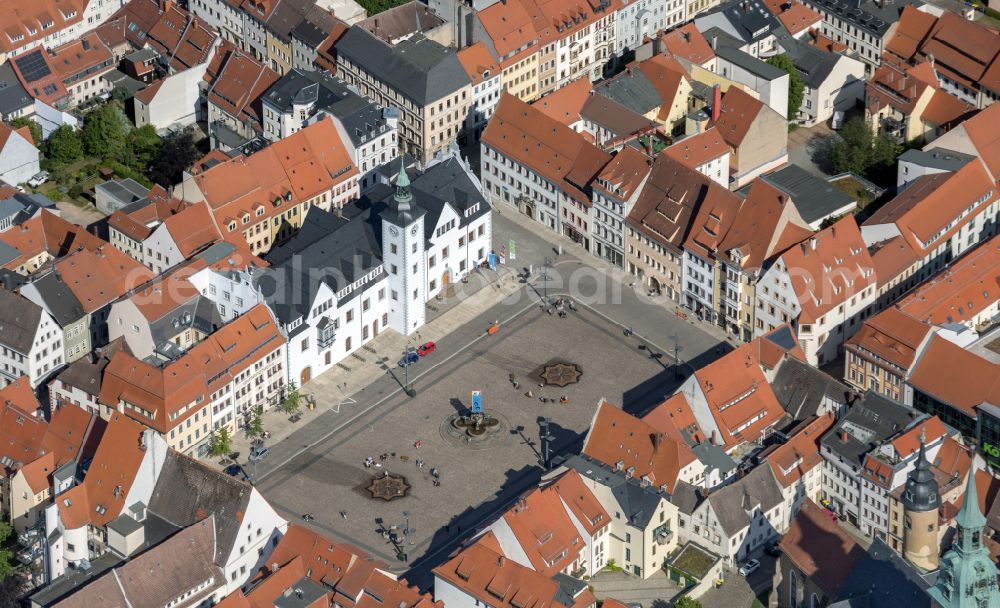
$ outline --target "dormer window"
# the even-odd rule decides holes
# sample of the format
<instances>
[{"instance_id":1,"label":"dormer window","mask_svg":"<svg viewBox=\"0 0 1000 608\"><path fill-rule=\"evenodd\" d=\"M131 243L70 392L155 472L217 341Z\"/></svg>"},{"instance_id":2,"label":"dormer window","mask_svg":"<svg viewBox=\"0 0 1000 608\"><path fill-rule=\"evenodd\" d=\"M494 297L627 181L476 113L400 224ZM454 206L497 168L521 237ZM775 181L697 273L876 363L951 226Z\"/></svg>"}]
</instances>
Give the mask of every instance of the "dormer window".
<instances>
[{"instance_id":1,"label":"dormer window","mask_svg":"<svg viewBox=\"0 0 1000 608\"><path fill-rule=\"evenodd\" d=\"M255 215L259 217L260 216L264 215L264 210L263 206L259 206L255 211Z\"/></svg>"},{"instance_id":2,"label":"dormer window","mask_svg":"<svg viewBox=\"0 0 1000 608\"><path fill-rule=\"evenodd\" d=\"M237 229L237 225L235 221L231 222L230 221L228 228L230 232L234 231Z\"/></svg>"}]
</instances>

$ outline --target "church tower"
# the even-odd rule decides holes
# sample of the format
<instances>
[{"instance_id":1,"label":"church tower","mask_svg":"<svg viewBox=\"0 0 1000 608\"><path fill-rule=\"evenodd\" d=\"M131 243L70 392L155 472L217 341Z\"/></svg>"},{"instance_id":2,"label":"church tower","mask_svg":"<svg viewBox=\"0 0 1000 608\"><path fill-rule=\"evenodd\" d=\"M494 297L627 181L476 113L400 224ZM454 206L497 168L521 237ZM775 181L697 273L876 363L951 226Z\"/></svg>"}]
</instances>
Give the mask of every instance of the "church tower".
<instances>
[{"instance_id":1,"label":"church tower","mask_svg":"<svg viewBox=\"0 0 1000 608\"><path fill-rule=\"evenodd\" d=\"M1000 592L998 588L996 567L992 562L987 548L983 542L987 521L980 509L975 482L975 467L971 466L962 507L956 518L957 532L951 548L942 558L940 571L936 583L928 591L936 606L943 608L992 608L1000 605Z\"/></svg>"},{"instance_id":2,"label":"church tower","mask_svg":"<svg viewBox=\"0 0 1000 608\"><path fill-rule=\"evenodd\" d=\"M905 485L902 500L904 510L903 555L910 563L925 571L937 570L938 564L938 541L939 537L938 512L940 505L939 488L926 458L923 433L915 466L909 475Z\"/></svg>"},{"instance_id":3,"label":"church tower","mask_svg":"<svg viewBox=\"0 0 1000 608\"><path fill-rule=\"evenodd\" d=\"M425 323L426 301L424 210L414 203L409 179L401 158L393 199L381 214L383 267L388 277L389 299L389 327L404 335L410 335Z\"/></svg>"}]
</instances>

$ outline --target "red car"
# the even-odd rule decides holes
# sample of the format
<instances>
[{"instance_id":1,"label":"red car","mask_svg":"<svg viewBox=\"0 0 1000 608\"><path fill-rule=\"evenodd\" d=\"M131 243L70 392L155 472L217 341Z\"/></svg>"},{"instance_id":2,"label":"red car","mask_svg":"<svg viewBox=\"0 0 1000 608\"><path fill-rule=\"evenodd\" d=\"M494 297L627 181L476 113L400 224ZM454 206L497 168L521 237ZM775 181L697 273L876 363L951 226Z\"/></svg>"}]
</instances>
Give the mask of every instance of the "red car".
<instances>
[{"instance_id":1,"label":"red car","mask_svg":"<svg viewBox=\"0 0 1000 608\"><path fill-rule=\"evenodd\" d=\"M437 347L435 342L428 342L418 347L417 352L420 357L423 357L435 351Z\"/></svg>"}]
</instances>

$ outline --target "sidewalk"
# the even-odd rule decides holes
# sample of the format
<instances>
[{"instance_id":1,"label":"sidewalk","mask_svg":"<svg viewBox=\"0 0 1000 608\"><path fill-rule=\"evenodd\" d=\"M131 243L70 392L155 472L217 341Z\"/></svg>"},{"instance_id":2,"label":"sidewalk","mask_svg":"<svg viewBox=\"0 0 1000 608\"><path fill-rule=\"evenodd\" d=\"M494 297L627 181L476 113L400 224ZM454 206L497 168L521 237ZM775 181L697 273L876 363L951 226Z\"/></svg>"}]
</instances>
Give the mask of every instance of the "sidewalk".
<instances>
[{"instance_id":1,"label":"sidewalk","mask_svg":"<svg viewBox=\"0 0 1000 608\"><path fill-rule=\"evenodd\" d=\"M402 382L404 372L396 365L405 349L431 341L438 341L457 327L474 320L503 300L523 287L509 269L499 269L500 272L486 271L473 275L468 284L456 285L456 295L428 303L427 323L409 338L394 331L384 331L328 371L316 377L299 389L303 397L309 396L315 398L316 406L312 411L303 403L297 422L292 422L289 415L278 409L266 411L263 416L263 428L270 433L267 445L273 445L285 439L295 431L309 424L328 411L339 413L357 403L351 396L386 375L388 367ZM233 451L240 454L239 461L245 461L252 441L240 430L233 438ZM212 460L211 464L222 466L219 462ZM484 321L484 332L488 324Z\"/></svg>"}]
</instances>

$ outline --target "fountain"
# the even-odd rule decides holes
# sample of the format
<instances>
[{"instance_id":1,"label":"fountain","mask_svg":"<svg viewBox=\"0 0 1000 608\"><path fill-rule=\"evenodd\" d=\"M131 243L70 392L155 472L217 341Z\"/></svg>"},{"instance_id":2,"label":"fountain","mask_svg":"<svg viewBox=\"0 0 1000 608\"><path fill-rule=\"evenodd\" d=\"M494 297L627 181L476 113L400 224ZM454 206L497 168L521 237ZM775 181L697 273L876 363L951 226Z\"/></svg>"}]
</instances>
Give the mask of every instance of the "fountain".
<instances>
[{"instance_id":1,"label":"fountain","mask_svg":"<svg viewBox=\"0 0 1000 608\"><path fill-rule=\"evenodd\" d=\"M410 487L405 477L391 474L386 470L383 475L373 477L370 484L367 489L373 499L381 499L386 502L406 496Z\"/></svg>"},{"instance_id":2,"label":"fountain","mask_svg":"<svg viewBox=\"0 0 1000 608\"><path fill-rule=\"evenodd\" d=\"M542 381L548 386L556 386L562 388L575 383L579 382L582 372L576 364L561 362L555 362L545 366L539 376Z\"/></svg>"},{"instance_id":3,"label":"fountain","mask_svg":"<svg viewBox=\"0 0 1000 608\"><path fill-rule=\"evenodd\" d=\"M454 425L457 429L464 430L470 437L478 437L483 435L490 429L499 425L499 420L483 410L480 398L479 390L473 393L473 401L472 406L468 415L460 415L453 420Z\"/></svg>"}]
</instances>

